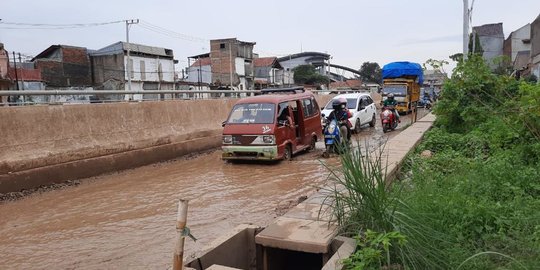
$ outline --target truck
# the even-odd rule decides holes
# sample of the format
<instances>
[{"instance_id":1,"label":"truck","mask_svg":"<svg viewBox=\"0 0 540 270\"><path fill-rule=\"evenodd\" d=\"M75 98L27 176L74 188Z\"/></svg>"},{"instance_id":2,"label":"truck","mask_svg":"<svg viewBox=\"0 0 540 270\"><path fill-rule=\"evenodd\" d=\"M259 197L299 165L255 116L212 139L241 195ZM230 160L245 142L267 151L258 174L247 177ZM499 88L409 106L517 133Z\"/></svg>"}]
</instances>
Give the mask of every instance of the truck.
<instances>
[{"instance_id":1,"label":"truck","mask_svg":"<svg viewBox=\"0 0 540 270\"><path fill-rule=\"evenodd\" d=\"M408 113L415 109L420 98L420 87L423 82L423 70L420 64L411 62L393 62L383 66L382 73L383 80L382 93L382 100L384 101L389 93L393 93L397 103L396 110L400 113Z\"/></svg>"}]
</instances>

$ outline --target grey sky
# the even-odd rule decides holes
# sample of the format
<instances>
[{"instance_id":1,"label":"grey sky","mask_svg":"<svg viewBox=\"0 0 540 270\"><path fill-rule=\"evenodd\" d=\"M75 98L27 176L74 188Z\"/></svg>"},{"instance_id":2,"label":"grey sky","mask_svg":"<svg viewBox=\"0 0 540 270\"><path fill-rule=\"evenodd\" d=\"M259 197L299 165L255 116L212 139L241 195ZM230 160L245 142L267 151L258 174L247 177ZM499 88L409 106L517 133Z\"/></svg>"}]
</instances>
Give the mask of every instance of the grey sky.
<instances>
[{"instance_id":1,"label":"grey sky","mask_svg":"<svg viewBox=\"0 0 540 270\"><path fill-rule=\"evenodd\" d=\"M60 24L104 22L137 18L158 26L183 34L207 39L236 37L241 40L258 42L254 50L262 56L281 55L302 51L316 51L327 52L333 55L333 63L359 68L364 61L375 61L382 65L392 61L404 60L422 62L430 58L445 59L450 55L461 51L462 13L462 0L356 0L310 1L278 0L268 1L226 0L173 1L169 0L141 1L114 1L95 0L91 1L57 0L50 1L34 0L3 0L1 18L5 22ZM86 28L59 30L23 30L1 29L9 25L1 24L0 29L0 42L5 43L6 49L31 55L37 54L53 44L63 44L98 49L121 40L125 41L125 24L117 24ZM506 35L536 18L540 12L540 0L505 1L501 0L476 0L473 13L473 25L479 25L487 23L503 22ZM175 38L153 32L136 25L132 27L130 36L131 42L174 49L175 58L179 60L178 70L187 65L187 56L208 52L208 42L192 41Z\"/></svg>"}]
</instances>

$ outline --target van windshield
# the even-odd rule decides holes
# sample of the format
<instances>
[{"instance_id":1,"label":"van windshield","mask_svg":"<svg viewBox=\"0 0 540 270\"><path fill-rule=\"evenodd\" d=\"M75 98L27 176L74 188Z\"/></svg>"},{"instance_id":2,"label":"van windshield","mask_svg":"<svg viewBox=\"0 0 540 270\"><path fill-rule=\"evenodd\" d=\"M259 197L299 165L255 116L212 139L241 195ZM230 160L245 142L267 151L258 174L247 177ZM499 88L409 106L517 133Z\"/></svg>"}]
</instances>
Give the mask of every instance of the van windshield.
<instances>
[{"instance_id":1,"label":"van windshield","mask_svg":"<svg viewBox=\"0 0 540 270\"><path fill-rule=\"evenodd\" d=\"M356 109L357 101L357 99L355 98L347 98L347 108L350 109ZM332 110L333 108L332 104L335 99L334 99L327 103L325 109Z\"/></svg>"},{"instance_id":2,"label":"van windshield","mask_svg":"<svg viewBox=\"0 0 540 270\"><path fill-rule=\"evenodd\" d=\"M269 103L252 103L250 104L238 104L234 106L227 122L229 123L248 124L271 124L274 122L275 110L275 104Z\"/></svg>"}]
</instances>

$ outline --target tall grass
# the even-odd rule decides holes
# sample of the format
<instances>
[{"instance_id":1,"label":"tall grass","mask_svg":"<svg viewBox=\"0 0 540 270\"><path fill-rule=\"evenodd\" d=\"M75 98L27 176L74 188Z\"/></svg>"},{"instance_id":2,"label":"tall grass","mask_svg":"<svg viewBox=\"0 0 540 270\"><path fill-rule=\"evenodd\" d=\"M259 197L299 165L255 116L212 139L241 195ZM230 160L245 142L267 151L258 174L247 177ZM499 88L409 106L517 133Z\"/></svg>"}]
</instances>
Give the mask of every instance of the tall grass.
<instances>
[{"instance_id":1,"label":"tall grass","mask_svg":"<svg viewBox=\"0 0 540 270\"><path fill-rule=\"evenodd\" d=\"M382 233L399 232L407 238L406 245L392 247L392 263L399 264L411 269L447 269L446 261L434 243L445 243L444 236L433 229L424 224L430 224L422 221L426 218L419 213L415 213L406 203L401 200L401 188L395 188L390 185L386 175L387 159L383 156L384 150L384 145L371 152L368 144L361 145L357 140L356 147L345 151L340 156L340 166L336 167L327 166L331 176L330 178L332 185L327 185L327 197L324 202L331 206L332 213L339 225L342 234L350 236L360 235L368 230Z\"/></svg>"}]
</instances>

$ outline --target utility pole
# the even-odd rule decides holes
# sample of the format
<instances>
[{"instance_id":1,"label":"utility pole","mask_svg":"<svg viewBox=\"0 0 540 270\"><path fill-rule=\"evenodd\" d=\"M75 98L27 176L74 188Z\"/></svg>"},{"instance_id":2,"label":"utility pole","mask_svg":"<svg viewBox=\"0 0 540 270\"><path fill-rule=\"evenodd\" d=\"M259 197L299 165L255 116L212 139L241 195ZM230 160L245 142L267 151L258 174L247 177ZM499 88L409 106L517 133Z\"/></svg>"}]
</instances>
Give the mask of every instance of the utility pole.
<instances>
[{"instance_id":1,"label":"utility pole","mask_svg":"<svg viewBox=\"0 0 540 270\"><path fill-rule=\"evenodd\" d=\"M469 35L469 22L470 18L469 13L469 5L468 0L463 0L463 59L466 60L468 55Z\"/></svg>"},{"instance_id":2,"label":"utility pole","mask_svg":"<svg viewBox=\"0 0 540 270\"><path fill-rule=\"evenodd\" d=\"M19 87L18 73L17 69L16 60L16 56L14 51L12 52L13 54L13 62L15 70L16 83L16 87L17 89L15 90L20 90Z\"/></svg>"},{"instance_id":3,"label":"utility pole","mask_svg":"<svg viewBox=\"0 0 540 270\"><path fill-rule=\"evenodd\" d=\"M23 74L24 74L23 70L23 66L22 62L21 55L19 52L18 55L19 62L21 66L21 77L22 85L21 83L22 89L22 90L26 90L24 88L24 81ZM24 95L23 98L24 100Z\"/></svg>"},{"instance_id":4,"label":"utility pole","mask_svg":"<svg viewBox=\"0 0 540 270\"><path fill-rule=\"evenodd\" d=\"M130 25L139 23L139 19L134 19L136 20L125 20L126 26L126 37L127 53L127 57L126 66L128 81L128 90L132 90L131 79L131 75L130 56L130 48L129 35L129 31Z\"/></svg>"}]
</instances>

